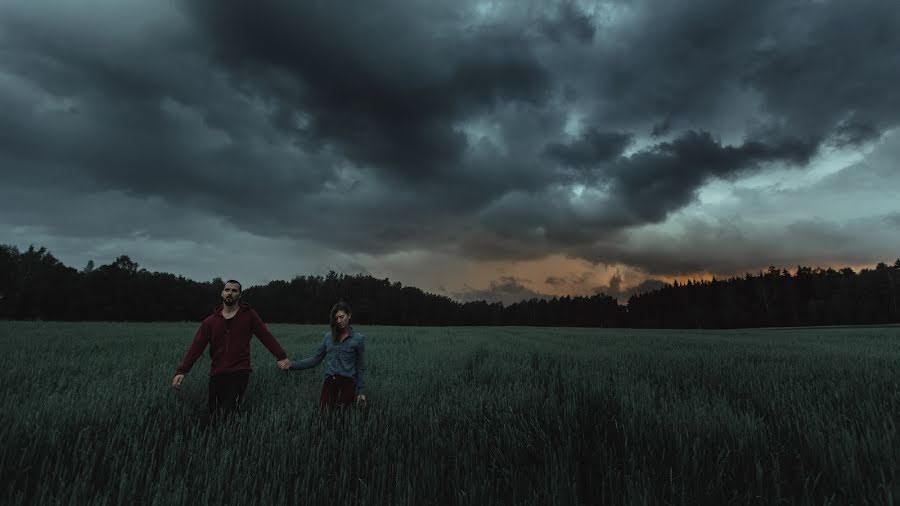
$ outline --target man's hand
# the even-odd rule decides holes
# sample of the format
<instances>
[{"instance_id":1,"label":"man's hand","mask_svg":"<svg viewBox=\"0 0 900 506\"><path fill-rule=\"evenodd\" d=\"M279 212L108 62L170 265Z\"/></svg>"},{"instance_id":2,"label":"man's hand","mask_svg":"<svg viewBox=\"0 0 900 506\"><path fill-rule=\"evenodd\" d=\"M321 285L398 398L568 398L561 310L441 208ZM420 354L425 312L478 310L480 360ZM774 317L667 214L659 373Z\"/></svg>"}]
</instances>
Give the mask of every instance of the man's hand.
<instances>
[{"instance_id":1,"label":"man's hand","mask_svg":"<svg viewBox=\"0 0 900 506\"><path fill-rule=\"evenodd\" d=\"M173 379L172 382L172 388L175 389L180 389L180 387L183 381L185 375L183 374L176 374Z\"/></svg>"},{"instance_id":2,"label":"man's hand","mask_svg":"<svg viewBox=\"0 0 900 506\"><path fill-rule=\"evenodd\" d=\"M366 396L363 394L358 394L356 397L356 402L357 406L361 408L365 407L366 403Z\"/></svg>"},{"instance_id":3,"label":"man's hand","mask_svg":"<svg viewBox=\"0 0 900 506\"><path fill-rule=\"evenodd\" d=\"M278 361L277 364L278 368L282 370L289 370L291 367L291 360L287 358Z\"/></svg>"}]
</instances>

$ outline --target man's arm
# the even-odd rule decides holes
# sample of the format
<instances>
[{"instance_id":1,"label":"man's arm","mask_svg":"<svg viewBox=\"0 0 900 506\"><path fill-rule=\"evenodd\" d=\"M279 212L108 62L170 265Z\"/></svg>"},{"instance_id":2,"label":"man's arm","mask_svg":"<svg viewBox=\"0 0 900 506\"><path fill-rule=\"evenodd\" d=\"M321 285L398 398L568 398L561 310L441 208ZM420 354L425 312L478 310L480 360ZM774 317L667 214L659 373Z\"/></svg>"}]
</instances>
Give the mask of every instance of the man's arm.
<instances>
[{"instance_id":1,"label":"man's arm","mask_svg":"<svg viewBox=\"0 0 900 506\"><path fill-rule=\"evenodd\" d=\"M278 362L278 366L283 369L287 369L290 364L286 353L283 348L274 336L273 336L257 313L251 309L253 321L253 333L275 357Z\"/></svg>"},{"instance_id":2,"label":"man's arm","mask_svg":"<svg viewBox=\"0 0 900 506\"><path fill-rule=\"evenodd\" d=\"M171 385L175 388L179 388L185 374L187 374L208 345L210 338L210 330L206 320L204 320L194 337L191 345L185 355L182 361L178 366L176 370L176 374Z\"/></svg>"},{"instance_id":3,"label":"man's arm","mask_svg":"<svg viewBox=\"0 0 900 506\"><path fill-rule=\"evenodd\" d=\"M323 361L326 355L326 346L324 340L323 341L312 356L298 361L293 361L290 368L292 370L300 370L315 367Z\"/></svg>"}]
</instances>

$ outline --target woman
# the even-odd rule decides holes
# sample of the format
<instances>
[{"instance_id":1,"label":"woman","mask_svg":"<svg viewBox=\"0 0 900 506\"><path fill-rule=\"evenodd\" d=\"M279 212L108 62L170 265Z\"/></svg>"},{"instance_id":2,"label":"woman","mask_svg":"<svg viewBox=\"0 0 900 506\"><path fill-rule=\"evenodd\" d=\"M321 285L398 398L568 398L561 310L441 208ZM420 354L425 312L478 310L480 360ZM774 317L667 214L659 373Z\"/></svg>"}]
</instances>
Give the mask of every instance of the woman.
<instances>
[{"instance_id":1,"label":"woman","mask_svg":"<svg viewBox=\"0 0 900 506\"><path fill-rule=\"evenodd\" d=\"M290 370L301 370L315 367L326 358L325 378L319 400L320 407L343 406L351 405L355 399L356 403L361 406L365 404L366 398L364 394L365 378L365 352L363 335L350 328L351 310L347 303L340 301L332 307L330 314L330 331L326 333L322 342L313 356L297 361L291 361Z\"/></svg>"}]
</instances>

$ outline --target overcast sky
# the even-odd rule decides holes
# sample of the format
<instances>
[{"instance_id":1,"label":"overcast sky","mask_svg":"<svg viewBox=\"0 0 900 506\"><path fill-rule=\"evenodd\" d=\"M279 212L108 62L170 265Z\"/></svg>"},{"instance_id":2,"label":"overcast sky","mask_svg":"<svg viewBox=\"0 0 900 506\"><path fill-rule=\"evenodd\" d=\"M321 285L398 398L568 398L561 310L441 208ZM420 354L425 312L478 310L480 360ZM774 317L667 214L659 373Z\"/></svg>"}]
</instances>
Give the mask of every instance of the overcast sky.
<instances>
[{"instance_id":1,"label":"overcast sky","mask_svg":"<svg viewBox=\"0 0 900 506\"><path fill-rule=\"evenodd\" d=\"M142 267L204 280L234 277L249 285L310 274L362 272L465 300L479 298L509 302L534 296L604 292L620 297L665 281L805 265L861 268L900 257L900 2L893 0L620 1L576 2L479 1L255 2L212 0L0 0L0 244L45 246L64 263L80 269L91 258L99 265L126 253Z\"/></svg>"}]
</instances>

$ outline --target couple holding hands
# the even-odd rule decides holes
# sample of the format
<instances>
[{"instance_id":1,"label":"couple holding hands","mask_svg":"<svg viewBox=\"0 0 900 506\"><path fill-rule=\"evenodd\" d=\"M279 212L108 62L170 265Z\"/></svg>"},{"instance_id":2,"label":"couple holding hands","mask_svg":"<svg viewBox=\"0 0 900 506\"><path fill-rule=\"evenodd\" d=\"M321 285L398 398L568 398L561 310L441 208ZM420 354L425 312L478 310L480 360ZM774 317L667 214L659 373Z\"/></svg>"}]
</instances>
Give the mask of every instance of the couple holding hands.
<instances>
[{"instance_id":1,"label":"couple holding hands","mask_svg":"<svg viewBox=\"0 0 900 506\"><path fill-rule=\"evenodd\" d=\"M251 374L250 357L250 343L252 335L256 336L275 357L279 368L286 371L312 368L326 360L325 377L319 400L320 407L360 405L365 405L365 352L363 336L350 327L351 311L349 305L341 301L333 306L330 313L330 329L313 355L302 360L292 361L252 307L241 302L241 284L233 279L225 283L221 294L222 304L202 322L172 381L172 388L179 389L185 376L209 344L212 365L209 374L209 388L208 407L211 417L226 416L238 411Z\"/></svg>"}]
</instances>

